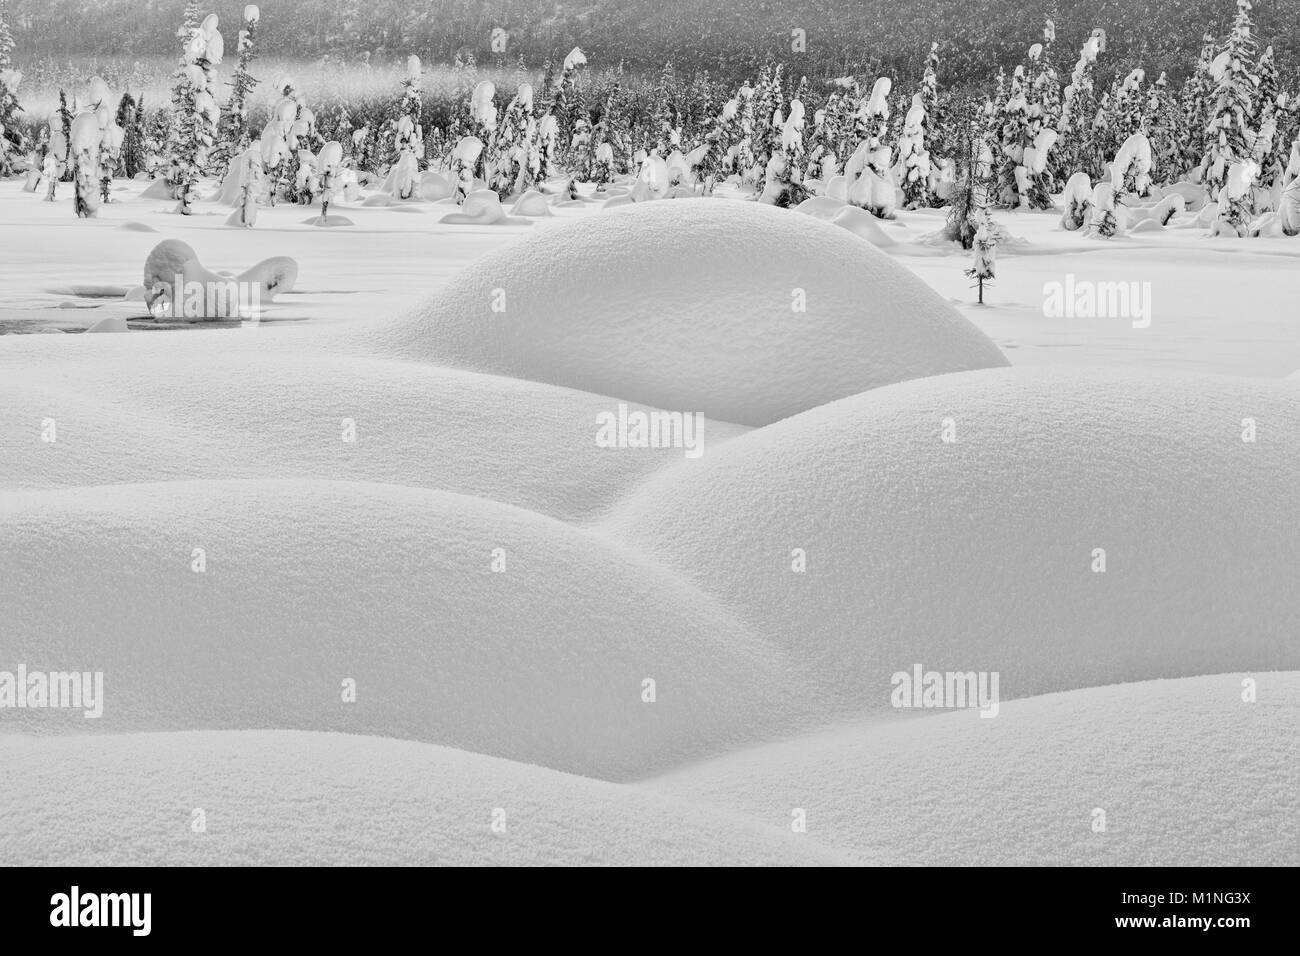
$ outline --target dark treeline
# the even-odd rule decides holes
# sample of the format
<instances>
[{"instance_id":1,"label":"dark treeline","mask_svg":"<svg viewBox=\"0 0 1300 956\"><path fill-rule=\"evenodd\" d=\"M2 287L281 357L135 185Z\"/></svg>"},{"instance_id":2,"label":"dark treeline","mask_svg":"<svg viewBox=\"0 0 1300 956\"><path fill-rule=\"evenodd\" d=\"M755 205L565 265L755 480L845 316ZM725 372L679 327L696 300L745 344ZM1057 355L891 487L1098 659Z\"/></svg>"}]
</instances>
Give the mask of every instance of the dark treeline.
<instances>
[{"instance_id":1,"label":"dark treeline","mask_svg":"<svg viewBox=\"0 0 1300 956\"><path fill-rule=\"evenodd\" d=\"M261 44L267 54L286 57L393 60L414 52L429 62L448 62L472 54L481 63L526 61L535 67L579 44L595 61L656 70L670 59L680 70L706 70L728 79L749 75L768 58L786 61L808 76L887 73L900 78L917 76L931 40L940 40L945 84L965 85L1022 62L1026 47L1038 39L1044 17L1054 17L1062 56L1077 48L1095 26L1108 32L1107 64L1120 73L1139 63L1155 76L1162 70L1178 81L1191 69L1204 31L1222 35L1234 12L1232 3L1219 0L1047 0L1026 5L1016 0L578 0L566 4L543 0L265 0ZM11 0L11 15L22 58L93 54L153 55L171 48L185 0ZM1259 35L1270 39L1284 70L1300 59L1300 18L1297 0L1256 0L1253 13ZM200 6L233 26L246 5L240 0L212 0ZM493 52L490 35L498 26L509 33L508 51ZM792 52L792 30L806 31L806 52Z\"/></svg>"}]
</instances>

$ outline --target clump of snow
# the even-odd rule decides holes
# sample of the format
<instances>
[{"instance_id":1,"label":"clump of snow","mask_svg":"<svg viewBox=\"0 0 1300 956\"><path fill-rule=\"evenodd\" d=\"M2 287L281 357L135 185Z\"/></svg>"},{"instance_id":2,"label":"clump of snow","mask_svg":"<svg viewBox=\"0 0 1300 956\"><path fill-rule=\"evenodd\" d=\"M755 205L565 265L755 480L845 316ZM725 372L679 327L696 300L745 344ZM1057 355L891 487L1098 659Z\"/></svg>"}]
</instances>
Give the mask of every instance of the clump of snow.
<instances>
[{"instance_id":1,"label":"clump of snow","mask_svg":"<svg viewBox=\"0 0 1300 956\"><path fill-rule=\"evenodd\" d=\"M558 225L481 258L418 311L376 333L385 347L403 356L587 390L748 425L763 425L834 399L909 378L1007 364L999 348L904 267L847 231L812 218L757 204L691 199L634 205Z\"/></svg>"},{"instance_id":2,"label":"clump of snow","mask_svg":"<svg viewBox=\"0 0 1300 956\"><path fill-rule=\"evenodd\" d=\"M175 288L177 277L181 278L188 288L225 286L232 280L245 284L258 284L261 302L271 302L277 294L292 291L297 279L298 267L296 261L288 257L275 257L260 262L239 275L217 274L202 265L194 248L179 240L164 240L151 251L144 265L143 284L146 291L146 304L152 307L160 298L175 302ZM204 308L225 306L225 310L210 314L205 311L201 318L230 318L238 315L242 303L237 295L217 298L206 295L195 297L202 300Z\"/></svg>"},{"instance_id":3,"label":"clump of snow","mask_svg":"<svg viewBox=\"0 0 1300 956\"><path fill-rule=\"evenodd\" d=\"M534 189L530 189L520 196L511 209L511 215L516 216L537 217L542 218L554 216L550 208L550 204L546 196Z\"/></svg>"},{"instance_id":4,"label":"clump of snow","mask_svg":"<svg viewBox=\"0 0 1300 956\"><path fill-rule=\"evenodd\" d=\"M466 196L458 212L450 213L442 217L439 221L445 224L476 225L511 225L528 224L529 220L507 216L497 193L489 189L479 189L471 192Z\"/></svg>"}]
</instances>

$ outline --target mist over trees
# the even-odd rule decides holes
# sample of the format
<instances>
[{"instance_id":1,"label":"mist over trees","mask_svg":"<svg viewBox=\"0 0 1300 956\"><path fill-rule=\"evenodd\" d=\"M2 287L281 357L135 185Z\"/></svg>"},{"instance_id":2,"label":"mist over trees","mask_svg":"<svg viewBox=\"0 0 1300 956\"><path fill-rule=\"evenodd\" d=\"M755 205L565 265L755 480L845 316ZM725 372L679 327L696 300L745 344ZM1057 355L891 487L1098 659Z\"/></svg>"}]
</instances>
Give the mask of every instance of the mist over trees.
<instances>
[{"instance_id":1,"label":"mist over trees","mask_svg":"<svg viewBox=\"0 0 1300 956\"><path fill-rule=\"evenodd\" d=\"M1178 81L1190 71L1205 28L1221 34L1231 22L1232 6L1216 0L1071 0L1027 5L1009 0L596 0L562 3L534 0L269 0L263 42L281 56L386 61L402 60L413 51L427 62L448 62L472 54L481 63L512 63L520 56L536 64L578 45L601 62L657 70L669 59L682 70L705 69L732 79L750 73L770 57L800 60L800 72L812 75L867 73L912 77L932 40L939 40L948 85L982 80L1001 66L1009 70L1023 58L1026 25L1053 18L1064 47L1076 46L1099 23L1109 34L1108 61L1120 70L1129 62ZM12 0L9 15L24 58L86 54L149 55L166 46L173 37L182 0ZM1280 63L1300 62L1300 23L1293 0L1258 0L1253 13L1260 34L1270 37ZM238 22L245 0L217 0L206 5L228 23ZM492 50L492 30L499 27L509 35L506 53ZM806 31L806 51L790 56L794 30Z\"/></svg>"}]
</instances>

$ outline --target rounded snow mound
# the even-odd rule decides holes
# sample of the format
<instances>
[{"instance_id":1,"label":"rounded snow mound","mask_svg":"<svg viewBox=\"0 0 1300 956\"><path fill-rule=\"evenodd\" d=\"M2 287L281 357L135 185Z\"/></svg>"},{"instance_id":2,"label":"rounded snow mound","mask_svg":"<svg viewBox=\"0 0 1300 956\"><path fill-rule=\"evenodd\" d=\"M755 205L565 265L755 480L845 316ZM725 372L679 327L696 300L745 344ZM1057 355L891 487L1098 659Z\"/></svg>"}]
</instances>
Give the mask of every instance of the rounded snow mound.
<instances>
[{"instance_id":1,"label":"rounded snow mound","mask_svg":"<svg viewBox=\"0 0 1300 956\"><path fill-rule=\"evenodd\" d=\"M969 712L928 711L922 719L858 723L720 757L646 782L645 788L688 802L774 824L799 805L818 823L808 833L869 864L973 866L1065 865L1144 866L1152 865L1245 866L1293 865L1300 840L1300 773L1293 753L1300 719L1300 672L1219 675L1084 689L1005 703L995 719L981 719ZM1255 685L1255 702L1243 701L1246 679ZM1093 831L1101 810L1106 831Z\"/></svg>"},{"instance_id":2,"label":"rounded snow mound","mask_svg":"<svg viewBox=\"0 0 1300 956\"><path fill-rule=\"evenodd\" d=\"M0 763L21 775L24 785L0 788L0 858L36 865L315 865L809 865L847 862L843 857L788 831L627 787L428 744L331 733L248 731L83 736L39 739L0 735ZM189 808L204 809L207 829L200 840L187 827Z\"/></svg>"},{"instance_id":3,"label":"rounded snow mound","mask_svg":"<svg viewBox=\"0 0 1300 956\"><path fill-rule=\"evenodd\" d=\"M1252 669L1300 669L1300 593L1290 576L1300 559L1300 393L1292 382L1121 369L1051 367L979 371L910 382L837 402L727 442L696 461L662 470L616 508L605 528L690 578L791 654L823 701L857 711L890 710L891 676L918 663L938 671L999 671L1005 698L1127 681Z\"/></svg>"},{"instance_id":4,"label":"rounded snow mound","mask_svg":"<svg viewBox=\"0 0 1300 956\"><path fill-rule=\"evenodd\" d=\"M405 356L566 386L747 425L764 425L836 399L903 380L1008 364L1000 349L923 282L869 243L818 219L754 203L686 198L672 202L636 204L542 229L476 261L426 304L379 333L387 347Z\"/></svg>"},{"instance_id":5,"label":"rounded snow mound","mask_svg":"<svg viewBox=\"0 0 1300 956\"><path fill-rule=\"evenodd\" d=\"M300 477L406 485L490 499L564 520L591 520L659 467L685 457L679 448L604 449L595 444L597 416L618 407L617 400L547 385L409 362L321 354L233 351L183 353L161 336L132 336L167 347L161 354L133 354L118 361L95 361L73 356L43 357L40 362L0 359L0 404L12 421L29 423L29 428L0 429L0 490L68 487L204 479L286 479ZM744 432L743 428L711 421L702 433L706 448ZM57 422L57 442L44 443L37 432L45 418Z\"/></svg>"},{"instance_id":6,"label":"rounded snow mound","mask_svg":"<svg viewBox=\"0 0 1300 956\"><path fill-rule=\"evenodd\" d=\"M6 710L9 730L37 734L226 729L322 730L416 739L612 780L715 753L780 727L785 707L778 656L746 633L730 614L679 578L616 544L548 518L478 498L385 485L298 480L177 482L7 494L0 501L0 607L5 607L5 656L36 671L97 671L103 674L102 716L88 720L82 709Z\"/></svg>"}]
</instances>

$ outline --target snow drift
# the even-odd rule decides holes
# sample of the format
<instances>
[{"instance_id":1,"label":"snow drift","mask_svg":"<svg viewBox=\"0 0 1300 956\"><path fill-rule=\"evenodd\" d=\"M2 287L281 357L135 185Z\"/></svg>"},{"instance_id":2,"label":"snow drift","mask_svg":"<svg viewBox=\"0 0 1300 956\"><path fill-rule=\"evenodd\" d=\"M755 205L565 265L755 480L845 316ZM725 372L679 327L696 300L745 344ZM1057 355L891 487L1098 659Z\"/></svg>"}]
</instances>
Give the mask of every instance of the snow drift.
<instances>
[{"instance_id":1,"label":"snow drift","mask_svg":"<svg viewBox=\"0 0 1300 956\"><path fill-rule=\"evenodd\" d=\"M910 378L1008 364L1000 349L914 275L869 244L826 222L758 204L694 199L634 205L541 230L475 262L421 308L378 332L382 346L402 356L562 385L747 425L763 425L835 399Z\"/></svg>"},{"instance_id":2,"label":"snow drift","mask_svg":"<svg viewBox=\"0 0 1300 956\"><path fill-rule=\"evenodd\" d=\"M751 637L726 611L675 576L618 544L542 516L475 498L395 486L303 480L175 483L103 486L92 497L80 490L8 493L0 501L0 606L6 607L6 659L24 663L29 671L98 671L104 674L103 715L89 720L80 709L6 710L6 728L33 734L216 729L324 730L415 739L614 780L772 734L786 708L777 653ZM343 681L356 681L356 703L343 702ZM655 702L644 701L647 679L655 682Z\"/></svg>"},{"instance_id":3,"label":"snow drift","mask_svg":"<svg viewBox=\"0 0 1300 956\"><path fill-rule=\"evenodd\" d=\"M292 866L437 865L811 865L846 862L847 858L782 829L631 788L426 744L339 734L263 731L81 736L45 740L0 735L0 762L25 784L0 790L0 859L35 865L95 866L262 865ZM205 832L195 835L190 826L194 809L204 811Z\"/></svg>"},{"instance_id":4,"label":"snow drift","mask_svg":"<svg viewBox=\"0 0 1300 956\"><path fill-rule=\"evenodd\" d=\"M904 720L850 725L732 754L646 782L644 786L664 795L744 815L756 822L780 825L796 806L807 810L808 838L872 864L983 866L1291 865L1300 839L1300 774L1293 753L1300 722L1300 672L1221 675L1093 688L1006 703L996 719L984 720L967 711ZM1257 681L1256 702L1243 701L1243 679ZM1092 829L1098 808L1105 813L1105 831Z\"/></svg>"},{"instance_id":5,"label":"snow drift","mask_svg":"<svg viewBox=\"0 0 1300 956\"><path fill-rule=\"evenodd\" d=\"M1300 591L1280 584L1277 568L1300 566L1300 498L1293 492L1300 453L1300 393L1292 383L1104 368L983 370L906 383L831 404L733 440L687 468L675 466L653 477L612 516L607 528L678 570L728 605L790 654L828 708L888 710L891 674L919 662L939 670L1001 672L1004 698L1118 682L1239 670L1300 668ZM795 548L806 553L807 572L792 571ZM1258 441L1242 441L1246 418Z\"/></svg>"}]
</instances>

